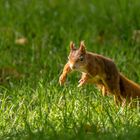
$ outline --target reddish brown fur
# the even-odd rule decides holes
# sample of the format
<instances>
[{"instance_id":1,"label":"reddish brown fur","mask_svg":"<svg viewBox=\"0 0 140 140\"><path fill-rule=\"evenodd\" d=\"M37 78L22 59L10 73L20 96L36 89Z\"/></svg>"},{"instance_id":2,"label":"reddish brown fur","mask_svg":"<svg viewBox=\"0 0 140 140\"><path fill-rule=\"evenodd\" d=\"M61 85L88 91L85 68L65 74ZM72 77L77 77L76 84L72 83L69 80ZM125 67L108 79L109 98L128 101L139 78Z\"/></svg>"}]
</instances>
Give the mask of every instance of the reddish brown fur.
<instances>
[{"instance_id":1,"label":"reddish brown fur","mask_svg":"<svg viewBox=\"0 0 140 140\"><path fill-rule=\"evenodd\" d=\"M131 99L135 99L139 97L140 99L140 86L127 78L123 75L120 73L120 85L121 95L125 98Z\"/></svg>"},{"instance_id":2,"label":"reddish brown fur","mask_svg":"<svg viewBox=\"0 0 140 140\"><path fill-rule=\"evenodd\" d=\"M85 47L83 42L81 42L79 49L75 49L75 48L73 43L70 44L71 51L70 52L69 59L68 63L64 66L63 72L60 77L59 80L59 81L61 85L65 82L67 74L71 72L73 70L77 70L81 72L82 72L82 76L79 82L79 85L77 86L81 86L87 83L92 83L97 85L102 90L103 94L104 95L108 93L112 94L114 97L114 101L118 104L124 104L126 101L126 99L130 100L131 98L135 98L140 97L140 86L130 80L129 80L121 74L119 72L115 64L111 59L104 57L104 56L89 52L86 52Z\"/></svg>"}]
</instances>

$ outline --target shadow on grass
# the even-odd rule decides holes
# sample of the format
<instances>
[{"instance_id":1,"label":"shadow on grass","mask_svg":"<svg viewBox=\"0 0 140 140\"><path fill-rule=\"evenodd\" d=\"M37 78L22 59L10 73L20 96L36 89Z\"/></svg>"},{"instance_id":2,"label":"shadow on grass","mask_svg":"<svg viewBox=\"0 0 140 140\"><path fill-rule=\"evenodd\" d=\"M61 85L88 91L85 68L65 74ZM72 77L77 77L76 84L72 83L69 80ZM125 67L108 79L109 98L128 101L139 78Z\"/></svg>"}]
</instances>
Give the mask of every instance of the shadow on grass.
<instances>
[{"instance_id":1,"label":"shadow on grass","mask_svg":"<svg viewBox=\"0 0 140 140\"><path fill-rule=\"evenodd\" d=\"M32 132L24 132L26 131L21 132L5 134L4 136L0 137L0 139L5 140L38 140L71 140L95 140L107 140L111 139L116 140L126 140L124 139L131 140L137 140L140 136L140 128L137 128L133 127L128 129L120 133L108 132L97 132L95 129L90 131L91 132L84 132L86 131L82 129L84 128L80 128L76 133L69 133L64 131L62 132L57 133L55 132L46 132L42 131Z\"/></svg>"}]
</instances>

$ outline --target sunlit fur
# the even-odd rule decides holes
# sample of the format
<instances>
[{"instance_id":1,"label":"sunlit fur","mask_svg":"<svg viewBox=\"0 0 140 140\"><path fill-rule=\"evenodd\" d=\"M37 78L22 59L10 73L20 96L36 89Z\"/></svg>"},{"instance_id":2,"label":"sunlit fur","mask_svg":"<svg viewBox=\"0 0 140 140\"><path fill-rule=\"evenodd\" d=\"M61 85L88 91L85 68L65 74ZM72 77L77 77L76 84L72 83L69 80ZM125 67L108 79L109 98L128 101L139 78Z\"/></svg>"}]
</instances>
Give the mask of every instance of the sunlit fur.
<instances>
[{"instance_id":1,"label":"sunlit fur","mask_svg":"<svg viewBox=\"0 0 140 140\"><path fill-rule=\"evenodd\" d=\"M68 58L68 62L71 68L71 69L81 71L85 69L86 69L86 64L87 62L85 53L83 53L78 49L74 49L73 51L72 49Z\"/></svg>"},{"instance_id":2,"label":"sunlit fur","mask_svg":"<svg viewBox=\"0 0 140 140\"><path fill-rule=\"evenodd\" d=\"M126 105L126 101L130 102L132 100L130 99L135 99L139 98L140 100L140 86L127 78L120 73L117 68L115 64L111 59L104 57L104 56L89 52L86 51L85 48L84 42L82 42L81 41L80 46L77 50L72 42L70 45L70 49L71 47L70 53L68 58L68 62L64 67L63 72L60 77L59 80L59 81L61 85L65 82L67 74L74 70L78 70L78 71L82 72L82 76L79 82L79 85L77 86L81 86L87 83L90 83L95 84L100 88L104 95L108 94L108 93L113 95L114 96L114 100L116 104L122 104L123 106ZM81 56L83 57L82 61L80 61Z\"/></svg>"}]
</instances>

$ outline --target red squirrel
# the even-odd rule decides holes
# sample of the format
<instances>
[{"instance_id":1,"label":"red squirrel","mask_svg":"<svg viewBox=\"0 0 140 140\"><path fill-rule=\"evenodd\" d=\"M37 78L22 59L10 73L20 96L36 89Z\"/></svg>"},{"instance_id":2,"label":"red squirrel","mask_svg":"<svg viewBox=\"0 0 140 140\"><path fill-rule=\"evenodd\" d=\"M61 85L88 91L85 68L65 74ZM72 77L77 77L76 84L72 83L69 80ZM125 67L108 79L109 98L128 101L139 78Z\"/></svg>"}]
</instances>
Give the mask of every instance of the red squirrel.
<instances>
[{"instance_id":1,"label":"red squirrel","mask_svg":"<svg viewBox=\"0 0 140 140\"><path fill-rule=\"evenodd\" d=\"M133 99L140 98L140 86L127 78L119 72L115 63L110 59L101 55L94 53L86 51L84 42L82 41L81 40L80 47L77 49L72 41L70 44L70 53L68 57L68 61L64 67L63 71L60 77L59 76L59 81L60 85L63 85L66 79L67 75L68 74L72 71L78 71L82 73L81 80L80 78L78 87L82 86L87 83L89 83L96 84L101 90L103 94L104 95L108 94L108 93L113 95L114 96L114 100L117 105L120 104L123 106L126 104L126 98L130 103L131 99Z\"/></svg>"}]
</instances>

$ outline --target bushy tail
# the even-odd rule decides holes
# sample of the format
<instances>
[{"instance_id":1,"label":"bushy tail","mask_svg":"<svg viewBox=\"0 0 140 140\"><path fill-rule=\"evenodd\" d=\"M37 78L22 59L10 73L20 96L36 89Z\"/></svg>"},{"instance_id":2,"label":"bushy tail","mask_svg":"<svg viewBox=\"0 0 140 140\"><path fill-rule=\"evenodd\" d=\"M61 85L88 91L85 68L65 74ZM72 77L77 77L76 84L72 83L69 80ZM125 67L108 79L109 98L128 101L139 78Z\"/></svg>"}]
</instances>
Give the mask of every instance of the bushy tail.
<instances>
[{"instance_id":1,"label":"bushy tail","mask_svg":"<svg viewBox=\"0 0 140 140\"><path fill-rule=\"evenodd\" d=\"M130 80L122 74L120 72L120 87L121 95L126 98L135 98L140 97L140 85L139 85L134 82Z\"/></svg>"}]
</instances>

